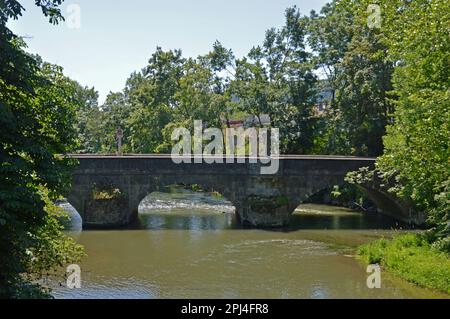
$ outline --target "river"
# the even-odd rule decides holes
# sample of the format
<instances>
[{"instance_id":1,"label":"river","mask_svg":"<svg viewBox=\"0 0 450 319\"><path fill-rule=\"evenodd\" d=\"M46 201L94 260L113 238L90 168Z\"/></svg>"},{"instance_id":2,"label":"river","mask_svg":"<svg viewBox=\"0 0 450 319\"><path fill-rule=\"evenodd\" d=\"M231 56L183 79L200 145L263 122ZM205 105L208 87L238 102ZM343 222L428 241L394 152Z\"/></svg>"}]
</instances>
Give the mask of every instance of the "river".
<instances>
[{"instance_id":1,"label":"river","mask_svg":"<svg viewBox=\"0 0 450 319\"><path fill-rule=\"evenodd\" d=\"M367 276L366 269L354 256L357 245L402 231L402 225L389 218L375 214L363 214L346 209L321 205L307 204L300 206L293 215L290 227L282 230L262 230L241 228L236 222L233 208L225 200L208 194L176 189L169 193L153 193L142 202L140 208L139 222L124 231L72 231L68 233L84 246L87 254L81 265L82 288L72 290L60 285L53 285L53 295L57 298L292 298L444 298L449 296L415 286L385 273L381 273L382 285L381 289L369 289L366 284Z\"/></svg>"}]
</instances>

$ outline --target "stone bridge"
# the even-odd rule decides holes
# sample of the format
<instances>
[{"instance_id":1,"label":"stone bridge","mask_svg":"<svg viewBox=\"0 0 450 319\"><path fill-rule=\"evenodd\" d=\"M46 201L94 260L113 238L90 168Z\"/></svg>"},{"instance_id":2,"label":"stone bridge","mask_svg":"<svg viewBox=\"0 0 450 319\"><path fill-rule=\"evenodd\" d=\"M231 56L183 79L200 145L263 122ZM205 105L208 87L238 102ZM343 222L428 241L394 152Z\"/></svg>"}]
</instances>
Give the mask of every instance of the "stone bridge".
<instances>
[{"instance_id":1,"label":"stone bridge","mask_svg":"<svg viewBox=\"0 0 450 319\"><path fill-rule=\"evenodd\" d=\"M247 157L244 163L191 163L175 164L169 155L126 155L122 156L72 155L80 162L73 172L72 189L66 198L82 216L84 226L118 227L127 225L137 217L139 204L147 195L155 191L162 191L166 186L178 184L187 185L199 184L203 189L220 192L235 206L238 220L243 224L259 227L279 227L287 225L291 213L306 199L320 191L343 183L346 173L366 166L373 167L375 159L365 158L330 156L279 156L279 171L273 175L260 175L261 163L251 163ZM112 200L94 198L94 188L118 189L121 193ZM402 211L388 213L396 215L398 219L406 221L409 217L403 215Z\"/></svg>"}]
</instances>

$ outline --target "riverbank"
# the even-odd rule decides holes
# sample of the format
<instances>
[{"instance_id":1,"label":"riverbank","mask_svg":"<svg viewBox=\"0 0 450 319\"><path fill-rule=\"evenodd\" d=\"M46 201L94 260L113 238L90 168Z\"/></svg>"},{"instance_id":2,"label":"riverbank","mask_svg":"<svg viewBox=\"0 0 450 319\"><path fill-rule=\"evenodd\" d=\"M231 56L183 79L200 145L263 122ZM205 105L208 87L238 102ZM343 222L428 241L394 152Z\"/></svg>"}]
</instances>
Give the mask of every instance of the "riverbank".
<instances>
[{"instance_id":1,"label":"riverbank","mask_svg":"<svg viewBox=\"0 0 450 319\"><path fill-rule=\"evenodd\" d=\"M426 288L435 289L450 294L450 255L432 248L428 242L419 234L403 234L390 239L381 239L359 247L358 252L359 258L368 264L380 264L383 269L399 277L417 285Z\"/></svg>"}]
</instances>

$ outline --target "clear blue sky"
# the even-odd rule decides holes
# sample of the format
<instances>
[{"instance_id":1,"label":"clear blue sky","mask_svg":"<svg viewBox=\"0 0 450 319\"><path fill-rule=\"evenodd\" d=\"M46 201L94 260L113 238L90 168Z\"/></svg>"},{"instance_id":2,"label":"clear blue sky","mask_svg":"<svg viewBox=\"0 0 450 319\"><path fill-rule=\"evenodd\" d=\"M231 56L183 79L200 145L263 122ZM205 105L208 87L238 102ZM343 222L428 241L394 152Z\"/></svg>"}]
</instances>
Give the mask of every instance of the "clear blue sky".
<instances>
[{"instance_id":1,"label":"clear blue sky","mask_svg":"<svg viewBox=\"0 0 450 319\"><path fill-rule=\"evenodd\" d=\"M56 26L50 25L35 5L33 0L22 0L26 12L19 20L10 23L10 27L20 36L27 36L28 51L39 54L47 61L64 67L64 73L84 85L93 86L99 91L101 103L110 91L116 92L122 90L126 80L131 73L144 67L157 46L167 49L182 49L183 55L195 57L208 52L217 38L226 48L231 48L238 57L245 55L253 46L261 43L268 28L281 26L284 22L284 11L288 6L297 5L303 14L308 14L312 9L319 10L328 0L175 0L171 1L135 0L118 1L108 0L84 0L66 1L61 9L65 15L69 5L77 4L81 10L81 23L79 29L68 28L66 23Z\"/></svg>"}]
</instances>

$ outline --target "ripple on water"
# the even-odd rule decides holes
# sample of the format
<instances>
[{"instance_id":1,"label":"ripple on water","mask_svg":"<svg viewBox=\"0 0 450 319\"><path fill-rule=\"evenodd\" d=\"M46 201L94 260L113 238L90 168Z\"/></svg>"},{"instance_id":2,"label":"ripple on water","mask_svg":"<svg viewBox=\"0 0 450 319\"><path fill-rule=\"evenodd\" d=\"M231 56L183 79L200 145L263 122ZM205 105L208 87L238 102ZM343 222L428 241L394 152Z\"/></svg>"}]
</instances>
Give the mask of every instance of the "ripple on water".
<instances>
[{"instance_id":1,"label":"ripple on water","mask_svg":"<svg viewBox=\"0 0 450 319\"><path fill-rule=\"evenodd\" d=\"M83 263L83 278L82 289L70 290L59 286L53 295L58 298L279 298L378 298L435 296L416 288L390 281L384 275L383 284L385 289L374 291L366 288L367 273L364 268L352 258L343 257L344 252L336 248L337 244L357 244L383 235L367 229L379 229L380 224L364 216L356 216L356 222L346 223L348 219L355 221L354 213L346 213L338 218L330 218L312 214L310 223L304 218L300 220L302 227L310 230L281 232L239 229L230 225L229 214L216 214L233 208L221 200L205 199L205 194L195 195L194 201L185 199L185 193L174 197L164 194L160 197L142 201L141 213L151 213L151 218L144 217L148 222L143 230L126 230L118 232L82 232L79 240L87 249L88 257ZM336 230L317 230L331 227ZM359 222L368 220L367 225ZM316 209L322 212L322 206Z\"/></svg>"},{"instance_id":2,"label":"ripple on water","mask_svg":"<svg viewBox=\"0 0 450 319\"><path fill-rule=\"evenodd\" d=\"M127 277L129 278L119 277L115 277L96 276L83 280L82 289L74 289L62 288L54 289L54 297L58 299L97 299L100 295L102 299L116 299L119 295L121 299L155 299L161 297L158 286L141 278Z\"/></svg>"},{"instance_id":3,"label":"ripple on water","mask_svg":"<svg viewBox=\"0 0 450 319\"><path fill-rule=\"evenodd\" d=\"M293 248L294 249L293 253L301 255L335 255L338 253L335 251L330 249L328 244L323 243L309 240L301 239L270 239L266 240L246 240L242 242L233 244L229 244L225 245L226 252L231 253L235 253L241 251L247 251L253 249L264 249L264 247L274 249L285 249L291 252Z\"/></svg>"},{"instance_id":4,"label":"ripple on water","mask_svg":"<svg viewBox=\"0 0 450 319\"><path fill-rule=\"evenodd\" d=\"M155 192L146 197L141 203L139 209L140 212L145 213L154 210L170 211L174 209L183 209L187 211L198 210L208 210L213 211L228 212L230 213L235 211L235 209L229 201L221 197L214 197L208 193L201 193L178 189L175 193L171 193Z\"/></svg>"}]
</instances>

